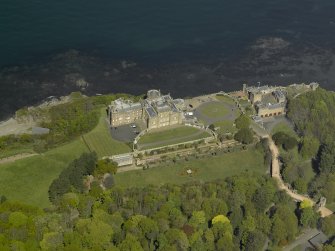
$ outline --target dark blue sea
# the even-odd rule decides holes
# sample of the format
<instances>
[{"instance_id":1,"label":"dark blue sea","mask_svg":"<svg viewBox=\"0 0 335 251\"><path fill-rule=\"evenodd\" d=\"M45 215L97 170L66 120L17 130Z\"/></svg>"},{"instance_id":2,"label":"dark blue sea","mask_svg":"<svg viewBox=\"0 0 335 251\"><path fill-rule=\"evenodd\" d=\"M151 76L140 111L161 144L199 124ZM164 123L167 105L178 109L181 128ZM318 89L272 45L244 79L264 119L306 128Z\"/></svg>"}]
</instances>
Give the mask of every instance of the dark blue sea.
<instances>
[{"instance_id":1,"label":"dark blue sea","mask_svg":"<svg viewBox=\"0 0 335 251\"><path fill-rule=\"evenodd\" d=\"M99 0L95 1L89 0L0 0L0 66L32 62L48 55L67 49L96 50L106 57L115 58L139 58L145 60L159 60L165 57L170 60L207 53L230 54L238 53L246 46L262 36L298 37L302 40L314 43L326 44L333 43L335 38L335 1L331 0L199 0Z\"/></svg>"},{"instance_id":2,"label":"dark blue sea","mask_svg":"<svg viewBox=\"0 0 335 251\"><path fill-rule=\"evenodd\" d=\"M106 80L106 84L95 88L92 92L132 92L137 94L149 87L162 88L186 96L190 91L194 94L224 89L232 90L245 81L267 81L288 82L319 81L329 88L335 89L333 59L335 35L335 0L140 0L0 0L0 69L24 65L26 72L42 62L46 63L51 56L74 49L83 53L92 53L105 62L115 62L128 59L146 68L116 79L123 84L116 85L112 80ZM29 92L33 83L38 82L40 77L33 79L29 75L29 87L21 74L19 80L12 81L16 85L8 86L8 78L17 79L14 73L7 72L0 75L0 93L1 103L9 110L16 108L10 100L14 94L20 93L19 102L14 103L22 105L32 96ZM270 51L254 52L251 48L260 38L281 38L291 45L290 50L274 53L270 47ZM40 91L39 87L34 85L36 100L52 94L63 87L55 88L62 81L55 79L50 88ZM156 82L145 85L135 77L143 75L149 76L147 82ZM164 70L166 74L154 76L149 75L151 66L157 72ZM169 80L169 73L172 65L176 76ZM294 54L295 59L287 62L287 58ZM187 73L183 82L181 72ZM111 76L108 71L104 70L105 76ZM266 65L273 67L267 71ZM202 76L197 76L197 72L202 72ZM99 84L105 80L99 78ZM137 86L130 86L131 81ZM308 58L304 57L305 53L309 54ZM177 78L176 84L171 83ZM90 79L91 83L96 80Z\"/></svg>"}]
</instances>

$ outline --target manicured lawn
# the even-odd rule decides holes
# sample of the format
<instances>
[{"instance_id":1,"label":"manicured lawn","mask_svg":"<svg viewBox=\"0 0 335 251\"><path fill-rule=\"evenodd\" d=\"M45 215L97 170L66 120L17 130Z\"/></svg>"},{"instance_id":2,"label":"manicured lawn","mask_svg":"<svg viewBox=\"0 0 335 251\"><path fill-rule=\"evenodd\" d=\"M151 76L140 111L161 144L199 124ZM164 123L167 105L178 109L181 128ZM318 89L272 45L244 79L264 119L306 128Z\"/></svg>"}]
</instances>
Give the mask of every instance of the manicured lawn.
<instances>
[{"instance_id":1,"label":"manicured lawn","mask_svg":"<svg viewBox=\"0 0 335 251\"><path fill-rule=\"evenodd\" d=\"M179 127L160 131L150 132L141 137L139 141L139 144L146 144L158 142L167 140L176 139L182 137L192 136L194 134L200 131L199 130L199 129L187 126L181 126Z\"/></svg>"},{"instance_id":2,"label":"manicured lawn","mask_svg":"<svg viewBox=\"0 0 335 251\"><path fill-rule=\"evenodd\" d=\"M147 149L161 147L173 144L177 144L189 141L201 139L211 136L208 133L204 131L199 134L197 132L196 134L185 137L178 138L174 138L170 140L164 141L159 142L151 143L148 145L139 145L139 150L145 150Z\"/></svg>"},{"instance_id":3,"label":"manicured lawn","mask_svg":"<svg viewBox=\"0 0 335 251\"><path fill-rule=\"evenodd\" d=\"M266 169L263 163L263 157L261 153L253 149L249 149L241 152L223 154L217 156L213 156L203 159L197 159L188 161L178 162L175 164L164 165L157 167L145 170L132 171L116 174L115 179L116 185L121 187L144 186L149 184L160 185L167 183L174 183L178 184L193 181L199 181L203 182L223 178L244 172L255 172L265 174ZM186 174L186 169L191 169L193 172L192 177Z\"/></svg>"},{"instance_id":4,"label":"manicured lawn","mask_svg":"<svg viewBox=\"0 0 335 251\"><path fill-rule=\"evenodd\" d=\"M233 126L234 122L235 121L227 120L223 120L225 121L221 121L214 123L215 127L220 127L220 132L225 133L230 133L234 134L237 130L236 127Z\"/></svg>"},{"instance_id":5,"label":"manicured lawn","mask_svg":"<svg viewBox=\"0 0 335 251\"><path fill-rule=\"evenodd\" d=\"M109 131L108 125L106 123L104 113L103 113L96 128L91 131L83 136L91 151L95 151L97 154L99 158L106 156L109 156L122 153L130 152L131 150L128 145L113 139Z\"/></svg>"},{"instance_id":6,"label":"manicured lawn","mask_svg":"<svg viewBox=\"0 0 335 251\"><path fill-rule=\"evenodd\" d=\"M203 105L199 107L199 111L204 115L209 118L214 118L223 117L229 113L229 111L225 105L219 102L212 102Z\"/></svg>"},{"instance_id":7,"label":"manicured lawn","mask_svg":"<svg viewBox=\"0 0 335 251\"><path fill-rule=\"evenodd\" d=\"M235 102L232 98L224 95L216 95L216 99L222 102L224 102L230 104L234 104Z\"/></svg>"},{"instance_id":8,"label":"manicured lawn","mask_svg":"<svg viewBox=\"0 0 335 251\"><path fill-rule=\"evenodd\" d=\"M19 160L13 163L11 163L0 165L0 194L5 195L8 199L22 202L41 207L46 207L50 205L48 198L48 189L51 183L70 162L81 155L83 152L87 152L88 150L84 143L78 139L65 145L58 147L38 156L31 157L26 159Z\"/></svg>"}]
</instances>

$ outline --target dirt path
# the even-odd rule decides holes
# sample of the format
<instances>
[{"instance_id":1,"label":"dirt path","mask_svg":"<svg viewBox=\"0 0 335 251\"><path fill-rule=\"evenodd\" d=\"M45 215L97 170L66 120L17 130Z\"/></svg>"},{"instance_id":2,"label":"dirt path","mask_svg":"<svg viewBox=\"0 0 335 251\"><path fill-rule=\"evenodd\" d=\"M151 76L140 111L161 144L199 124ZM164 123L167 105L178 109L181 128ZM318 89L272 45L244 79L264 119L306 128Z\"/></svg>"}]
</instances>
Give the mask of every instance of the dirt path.
<instances>
[{"instance_id":1,"label":"dirt path","mask_svg":"<svg viewBox=\"0 0 335 251\"><path fill-rule=\"evenodd\" d=\"M12 156L6 158L0 159L0 165L2 164L16 162L14 161L18 160L34 156L39 155L36 153L22 153L24 154L19 154Z\"/></svg>"},{"instance_id":2,"label":"dirt path","mask_svg":"<svg viewBox=\"0 0 335 251\"><path fill-rule=\"evenodd\" d=\"M284 182L281 176L280 171L280 165L278 157L279 157L279 150L270 136L265 129L261 128L257 125L256 124L252 124L252 128L256 134L262 138L267 138L269 141L269 148L271 152L272 155L271 172L272 177L277 181L277 186L278 184L279 189L286 191L287 194L296 201L301 201L306 200L310 202L314 205L316 204L312 199L306 196L293 192ZM329 209L325 207L320 207L318 211L320 212L321 216L322 217L326 217L333 214L335 212L333 212Z\"/></svg>"},{"instance_id":3,"label":"dirt path","mask_svg":"<svg viewBox=\"0 0 335 251\"><path fill-rule=\"evenodd\" d=\"M279 156L279 151L277 147L270 136L267 136L267 137L269 141L269 146L272 156L272 176L277 182L279 189L284 190L285 190L288 195L292 198L297 201L308 201L312 204L315 205L316 203L310 198L306 196L299 194L296 193L289 189L285 184L281 176L280 171L280 166L278 158ZM326 217L334 213L329 209L325 207L320 207L318 211L320 212L321 216L322 217Z\"/></svg>"}]
</instances>

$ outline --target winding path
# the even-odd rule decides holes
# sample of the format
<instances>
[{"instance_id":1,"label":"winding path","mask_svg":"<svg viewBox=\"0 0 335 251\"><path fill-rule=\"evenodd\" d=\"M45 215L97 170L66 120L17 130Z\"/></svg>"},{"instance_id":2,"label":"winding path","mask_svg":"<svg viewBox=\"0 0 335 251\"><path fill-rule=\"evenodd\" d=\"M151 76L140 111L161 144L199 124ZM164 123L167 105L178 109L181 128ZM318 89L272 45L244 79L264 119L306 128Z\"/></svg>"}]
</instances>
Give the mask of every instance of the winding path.
<instances>
[{"instance_id":1,"label":"winding path","mask_svg":"<svg viewBox=\"0 0 335 251\"><path fill-rule=\"evenodd\" d=\"M289 189L285 184L281 176L280 171L280 166L278 158L279 156L279 150L270 136L267 136L267 137L269 141L269 148L271 152L272 156L272 167L271 172L272 176L277 182L279 189L286 191L287 194L292 198L297 201L308 201L313 205L317 204L312 200L312 199L306 196L299 194L296 193ZM329 209L325 207L321 207L317 210L321 213L321 217L326 217L333 214L333 212Z\"/></svg>"},{"instance_id":2,"label":"winding path","mask_svg":"<svg viewBox=\"0 0 335 251\"><path fill-rule=\"evenodd\" d=\"M271 175L276 181L279 188L279 189L283 190L293 199L300 202L305 200L310 202L310 203L314 205L317 203L310 198L306 196L293 192L284 182L281 176L280 171L280 165L278 157L279 157L279 151L278 147L277 147L269 134L263 129L262 129L255 125L253 125L253 128L257 135L261 136L260 137L268 139L269 144L269 148L271 152L272 157L271 170ZM321 217L326 217L331 215L335 212L333 212L329 209L325 207L320 207L318 211L321 215Z\"/></svg>"}]
</instances>

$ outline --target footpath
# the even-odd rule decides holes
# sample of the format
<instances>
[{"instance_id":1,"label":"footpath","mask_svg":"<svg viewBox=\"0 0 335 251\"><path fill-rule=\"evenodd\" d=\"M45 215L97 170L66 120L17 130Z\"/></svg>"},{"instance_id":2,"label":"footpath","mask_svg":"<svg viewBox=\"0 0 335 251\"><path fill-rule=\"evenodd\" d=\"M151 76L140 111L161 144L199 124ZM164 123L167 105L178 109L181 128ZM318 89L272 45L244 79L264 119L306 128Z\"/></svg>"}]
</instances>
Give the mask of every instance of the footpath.
<instances>
[{"instance_id":1,"label":"footpath","mask_svg":"<svg viewBox=\"0 0 335 251\"><path fill-rule=\"evenodd\" d=\"M313 205L317 204L312 199L304 195L299 194L293 191L286 185L281 176L280 171L279 154L279 150L272 139L272 137L263 129L262 129L255 125L253 125L253 128L257 135L263 138L269 139L268 140L269 144L269 148L271 152L272 157L271 170L271 175L276 181L279 189L284 190L290 197L296 201L300 202L303 201L308 201ZM329 209L325 207L320 207L318 210L323 218L332 215L334 212Z\"/></svg>"},{"instance_id":2,"label":"footpath","mask_svg":"<svg viewBox=\"0 0 335 251\"><path fill-rule=\"evenodd\" d=\"M30 157L31 157L39 154L36 153L22 153L24 154L19 154L12 156L6 158L0 159L0 165L2 164L14 162L17 160L18 160Z\"/></svg>"}]
</instances>

